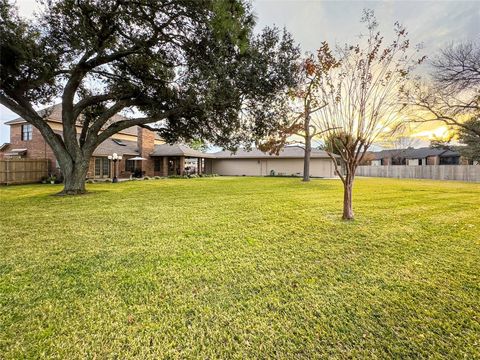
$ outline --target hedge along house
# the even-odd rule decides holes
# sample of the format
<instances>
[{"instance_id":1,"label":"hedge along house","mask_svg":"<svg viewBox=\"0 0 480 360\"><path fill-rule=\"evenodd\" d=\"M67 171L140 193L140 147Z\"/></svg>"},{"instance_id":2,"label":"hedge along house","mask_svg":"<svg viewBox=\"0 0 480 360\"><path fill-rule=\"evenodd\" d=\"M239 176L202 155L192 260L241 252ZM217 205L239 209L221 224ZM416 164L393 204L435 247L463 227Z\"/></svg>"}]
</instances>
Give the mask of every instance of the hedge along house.
<instances>
[{"instance_id":1,"label":"hedge along house","mask_svg":"<svg viewBox=\"0 0 480 360\"><path fill-rule=\"evenodd\" d=\"M136 172L145 176L153 176L182 175L185 170L185 159L195 159L194 164L200 164L200 167L191 166L188 171L205 172L205 158L210 159L212 155L201 153L185 146L173 145L166 145L154 131L135 126L123 130L106 140L96 148L90 161L87 177L98 179L114 177L114 163L107 158L114 153L122 156L122 160L118 161L116 175L121 178L129 178ZM0 146L0 159L18 158L23 159L48 159L48 173L56 174L60 172L56 158L52 150L35 127L21 118L18 118L4 123L10 126L10 142ZM57 134L62 135L61 105L55 105L38 112L43 116L45 116L49 125ZM110 121L117 121L127 119L120 115L115 115ZM145 161L131 161L135 157L142 157ZM78 126L76 131L80 133L82 127ZM212 164L207 164L210 170Z\"/></svg>"},{"instance_id":2,"label":"hedge along house","mask_svg":"<svg viewBox=\"0 0 480 360\"><path fill-rule=\"evenodd\" d=\"M270 175L291 176L303 176L303 167L304 149L298 146L287 146L277 155L271 155L256 149L250 151L240 150L235 153L228 151L223 151L215 153L215 158L213 164L212 172L222 175L243 176L266 176ZM336 176L334 163L325 151L316 149L312 149L310 167L310 177L331 178ZM335 158L340 158L336 154Z\"/></svg>"}]
</instances>

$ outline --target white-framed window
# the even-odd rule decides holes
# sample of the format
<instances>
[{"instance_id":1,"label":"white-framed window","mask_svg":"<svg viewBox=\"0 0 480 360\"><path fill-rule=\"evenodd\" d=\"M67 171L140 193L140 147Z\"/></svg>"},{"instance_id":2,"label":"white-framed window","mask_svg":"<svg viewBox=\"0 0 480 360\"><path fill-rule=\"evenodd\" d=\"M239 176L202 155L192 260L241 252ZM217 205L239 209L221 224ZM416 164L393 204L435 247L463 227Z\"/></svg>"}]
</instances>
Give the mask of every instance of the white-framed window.
<instances>
[{"instance_id":1,"label":"white-framed window","mask_svg":"<svg viewBox=\"0 0 480 360\"><path fill-rule=\"evenodd\" d=\"M22 133L21 137L22 141L27 141L32 140L33 132L33 126L30 124L26 124L22 125Z\"/></svg>"}]
</instances>

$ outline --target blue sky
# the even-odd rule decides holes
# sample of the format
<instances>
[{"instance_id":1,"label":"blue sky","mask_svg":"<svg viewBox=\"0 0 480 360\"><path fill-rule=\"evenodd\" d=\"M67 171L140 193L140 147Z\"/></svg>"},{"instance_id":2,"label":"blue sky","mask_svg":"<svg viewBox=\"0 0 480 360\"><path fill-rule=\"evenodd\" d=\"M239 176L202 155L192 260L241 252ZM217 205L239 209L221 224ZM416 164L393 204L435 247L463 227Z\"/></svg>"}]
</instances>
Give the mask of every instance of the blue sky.
<instances>
[{"instance_id":1,"label":"blue sky","mask_svg":"<svg viewBox=\"0 0 480 360\"><path fill-rule=\"evenodd\" d=\"M360 21L362 10L366 8L374 10L382 32L387 38L391 31L396 20L406 26L413 44L423 43L425 55L433 56L441 48L449 43L476 39L480 40L480 2L476 1L338 1L266 0L255 0L252 5L257 17L257 24L259 28L274 25L287 28L293 35L295 39L300 45L303 52L312 51L318 48L321 42L326 40L332 43L341 43L355 41L355 37L364 30ZM4 107L0 105L0 144L9 140L9 129L2 123L17 116ZM30 17L38 6L33 0L18 0L17 4L22 15Z\"/></svg>"}]
</instances>

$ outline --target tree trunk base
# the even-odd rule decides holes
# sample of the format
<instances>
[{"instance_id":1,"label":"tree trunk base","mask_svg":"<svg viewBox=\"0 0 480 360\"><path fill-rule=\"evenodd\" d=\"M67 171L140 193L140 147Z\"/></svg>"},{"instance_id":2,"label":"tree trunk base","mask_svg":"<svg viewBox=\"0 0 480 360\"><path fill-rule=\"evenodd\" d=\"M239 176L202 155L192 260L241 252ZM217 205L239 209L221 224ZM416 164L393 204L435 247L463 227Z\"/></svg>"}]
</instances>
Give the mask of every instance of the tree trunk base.
<instances>
[{"instance_id":1,"label":"tree trunk base","mask_svg":"<svg viewBox=\"0 0 480 360\"><path fill-rule=\"evenodd\" d=\"M70 189L68 190L64 189L60 192L55 194L57 196L71 196L82 195L87 194L87 191L84 189Z\"/></svg>"}]
</instances>

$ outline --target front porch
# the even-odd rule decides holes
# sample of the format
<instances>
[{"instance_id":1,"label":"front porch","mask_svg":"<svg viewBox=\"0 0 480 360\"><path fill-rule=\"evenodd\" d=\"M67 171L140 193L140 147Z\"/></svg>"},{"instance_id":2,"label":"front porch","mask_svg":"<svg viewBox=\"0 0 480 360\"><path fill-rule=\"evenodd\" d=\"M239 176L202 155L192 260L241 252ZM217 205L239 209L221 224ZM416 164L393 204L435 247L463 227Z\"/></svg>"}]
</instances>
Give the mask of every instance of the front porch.
<instances>
[{"instance_id":1,"label":"front porch","mask_svg":"<svg viewBox=\"0 0 480 360\"><path fill-rule=\"evenodd\" d=\"M177 156L153 156L154 166L154 176L167 176L193 174L201 175L202 174L211 174L211 159L199 157Z\"/></svg>"},{"instance_id":2,"label":"front porch","mask_svg":"<svg viewBox=\"0 0 480 360\"><path fill-rule=\"evenodd\" d=\"M212 158L215 157L211 154L205 153L189 148L188 146L176 144L174 145L163 144L156 146L154 151L150 156L153 160L153 176L168 176L177 175L182 176L188 174L195 174L199 175L212 173ZM145 163L149 160L142 162Z\"/></svg>"},{"instance_id":3,"label":"front porch","mask_svg":"<svg viewBox=\"0 0 480 360\"><path fill-rule=\"evenodd\" d=\"M122 148L109 150L123 156L122 159L116 163L108 159L108 151L103 151L94 155L91 160L87 177L94 179L105 179L112 178L115 173L118 178L140 177L149 176L181 176L189 174L212 174L212 164L213 154L204 153L190 148L188 146L176 144L174 145L162 144L155 146L154 150L151 154L140 156L133 151L126 152L122 152Z\"/></svg>"}]
</instances>

